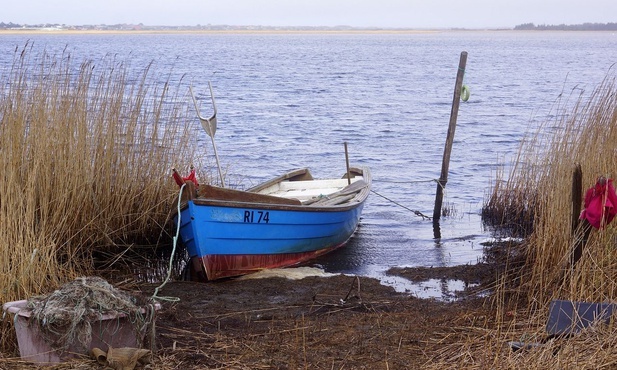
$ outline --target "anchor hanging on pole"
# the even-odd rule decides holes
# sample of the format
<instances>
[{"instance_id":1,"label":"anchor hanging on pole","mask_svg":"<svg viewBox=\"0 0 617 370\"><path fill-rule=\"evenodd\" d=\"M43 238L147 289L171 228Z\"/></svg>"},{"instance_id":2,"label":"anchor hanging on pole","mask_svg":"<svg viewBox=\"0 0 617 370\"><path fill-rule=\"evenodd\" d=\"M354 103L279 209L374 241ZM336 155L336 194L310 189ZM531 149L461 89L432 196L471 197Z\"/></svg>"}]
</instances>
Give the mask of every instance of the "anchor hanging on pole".
<instances>
[{"instance_id":1,"label":"anchor hanging on pole","mask_svg":"<svg viewBox=\"0 0 617 370\"><path fill-rule=\"evenodd\" d=\"M212 86L210 81L208 81L208 85L210 91L213 108L213 114L210 118L206 118L201 116L197 101L193 92L192 85L189 86L190 91L197 114L202 126L207 134L211 139L217 164L219 174L221 183L221 187L225 187L225 183L216 147L214 137L216 132L217 126L217 120L216 116L217 112Z\"/></svg>"}]
</instances>

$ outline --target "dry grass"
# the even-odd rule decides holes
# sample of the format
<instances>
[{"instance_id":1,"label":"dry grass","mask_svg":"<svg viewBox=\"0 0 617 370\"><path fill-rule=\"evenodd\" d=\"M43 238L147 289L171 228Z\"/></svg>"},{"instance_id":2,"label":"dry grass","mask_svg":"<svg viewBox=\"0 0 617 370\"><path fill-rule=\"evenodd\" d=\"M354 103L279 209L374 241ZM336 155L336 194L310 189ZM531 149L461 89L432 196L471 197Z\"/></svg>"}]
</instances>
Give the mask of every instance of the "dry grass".
<instances>
[{"instance_id":1,"label":"dry grass","mask_svg":"<svg viewBox=\"0 0 617 370\"><path fill-rule=\"evenodd\" d=\"M536 134L525 141L519 157L507 182L499 182L489 203L500 203L504 209L512 208L514 213L529 214L529 219L533 220L533 232L529 237L528 261L530 275L525 287L529 299L543 304L557 296L572 299L600 301L613 299L617 292L615 268L615 229L612 225L602 231L593 231L583 256L575 270L570 268L570 254L580 233L572 234L572 182L573 172L577 163L582 167L584 188L593 186L599 174L614 178L617 165L617 88L614 79L607 78L591 95L585 104L581 99L567 112L560 112L558 121L545 123Z\"/></svg>"},{"instance_id":2,"label":"dry grass","mask_svg":"<svg viewBox=\"0 0 617 370\"><path fill-rule=\"evenodd\" d=\"M568 110L562 109L554 122L546 122L536 133L525 140L507 181L499 179L484 210L496 219L501 219L510 227L519 220L529 223L523 229L533 231L526 239L526 265L515 292L509 291L509 285L504 282L498 286L493 300L499 324L497 328L462 344L452 345L450 353L464 353L457 364L472 368L558 368L567 369L615 367L617 332L612 328L594 328L572 338L560 340L529 351L513 352L506 343L510 340L538 341L547 336L545 331L549 302L555 299L595 302L615 302L617 295L617 234L614 224L600 231L593 230L581 258L575 266L571 266L570 257L575 244L582 236L582 230L572 233L572 193L573 173L577 162L582 168L584 189L593 186L600 175L615 179L617 164L617 89L614 78L608 76L587 99L580 97ZM508 297L512 295L525 304L508 311Z\"/></svg>"},{"instance_id":3,"label":"dry grass","mask_svg":"<svg viewBox=\"0 0 617 370\"><path fill-rule=\"evenodd\" d=\"M76 63L70 54L51 55L44 51L36 51L31 44L15 51L13 65L0 76L0 166L4 175L0 178L0 264L0 301L7 302L50 291L79 275L87 275L93 271L93 254L124 251L136 245L156 245L164 229L177 188L170 178L170 168L184 166L195 160L189 126L186 96L173 93L169 81L154 72L154 66L148 66L140 73L133 73L127 64L110 56L96 62L89 60ZM2 335L1 348L7 348L6 335Z\"/></svg>"},{"instance_id":4,"label":"dry grass","mask_svg":"<svg viewBox=\"0 0 617 370\"><path fill-rule=\"evenodd\" d=\"M597 329L592 328L572 338L549 340L533 348L514 351L509 347L507 335L497 330L484 330L476 328L458 328L456 336L461 338L456 344L445 348L437 354L425 368L430 369L462 368L481 369L585 369L614 368L617 364L617 353L615 340L617 333L614 329L601 328ZM511 336L517 332L530 343L536 343L544 338L540 333L524 332L522 328L509 328L507 333ZM517 325L523 326L524 322ZM533 326L537 323L529 323Z\"/></svg>"}]
</instances>

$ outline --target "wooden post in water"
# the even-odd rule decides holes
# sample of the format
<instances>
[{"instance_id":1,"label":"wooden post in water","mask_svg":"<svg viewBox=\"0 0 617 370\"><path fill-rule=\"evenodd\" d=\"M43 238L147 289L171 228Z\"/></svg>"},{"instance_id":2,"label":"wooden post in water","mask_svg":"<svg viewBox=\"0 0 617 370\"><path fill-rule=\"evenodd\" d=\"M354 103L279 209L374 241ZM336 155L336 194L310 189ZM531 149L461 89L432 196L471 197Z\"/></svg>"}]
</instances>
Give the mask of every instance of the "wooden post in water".
<instances>
[{"instance_id":1,"label":"wooden post in water","mask_svg":"<svg viewBox=\"0 0 617 370\"><path fill-rule=\"evenodd\" d=\"M434 212L433 213L433 223L435 227L439 222L442 208L443 196L443 191L446 185L448 176L449 164L456 126L459 104L467 57L467 52L463 51L460 56L459 66L455 85L454 94L451 112L450 119L444 151L442 165L441 174L437 185ZM438 238L437 234L434 238Z\"/></svg>"}]
</instances>

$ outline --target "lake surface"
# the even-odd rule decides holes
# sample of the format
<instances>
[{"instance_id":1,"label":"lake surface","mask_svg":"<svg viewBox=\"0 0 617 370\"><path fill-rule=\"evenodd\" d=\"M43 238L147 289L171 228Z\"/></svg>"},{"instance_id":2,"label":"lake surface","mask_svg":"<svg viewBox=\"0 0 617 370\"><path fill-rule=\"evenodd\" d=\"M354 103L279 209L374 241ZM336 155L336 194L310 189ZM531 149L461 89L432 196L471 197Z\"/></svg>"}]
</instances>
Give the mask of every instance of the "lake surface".
<instances>
[{"instance_id":1,"label":"lake surface","mask_svg":"<svg viewBox=\"0 0 617 370\"><path fill-rule=\"evenodd\" d=\"M481 208L498 167L508 164L518 150L521 139L532 125L552 119L558 101L573 100L592 91L604 78L617 60L617 34L609 32L446 31L430 33L388 34L94 34L74 35L52 34L0 35L0 69L9 67L16 47L31 41L36 48L59 54L65 49L75 58L96 60L112 55L141 71L151 62L171 75L170 80L193 84L206 116L210 105L207 81L212 81L218 109L217 150L223 166L228 168L232 184L249 186L296 167L310 167L317 178L345 173L344 141L348 144L351 165L369 165L373 175L373 191L366 205L359 229L347 246L317 261L327 272L340 272L385 278L382 273L392 266L445 266L474 263L482 257L482 243L492 239L480 220ZM461 51L468 52L464 83L472 92L469 101L460 105L444 203L454 210L453 215L441 219L439 240L434 238L433 225L409 210L416 210L431 217L450 115L455 82ZM195 128L209 157L212 153L211 145L196 118Z\"/></svg>"}]
</instances>

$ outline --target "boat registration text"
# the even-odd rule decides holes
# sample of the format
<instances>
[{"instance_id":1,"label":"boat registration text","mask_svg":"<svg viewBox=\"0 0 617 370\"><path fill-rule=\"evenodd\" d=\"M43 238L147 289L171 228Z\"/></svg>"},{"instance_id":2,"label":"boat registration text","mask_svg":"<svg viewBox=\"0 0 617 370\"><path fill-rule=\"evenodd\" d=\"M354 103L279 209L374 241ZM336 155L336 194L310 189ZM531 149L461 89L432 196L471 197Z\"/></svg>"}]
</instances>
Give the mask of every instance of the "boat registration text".
<instances>
[{"instance_id":1,"label":"boat registration text","mask_svg":"<svg viewBox=\"0 0 617 370\"><path fill-rule=\"evenodd\" d=\"M267 211L262 211L244 210L244 223L269 223L269 212Z\"/></svg>"}]
</instances>

